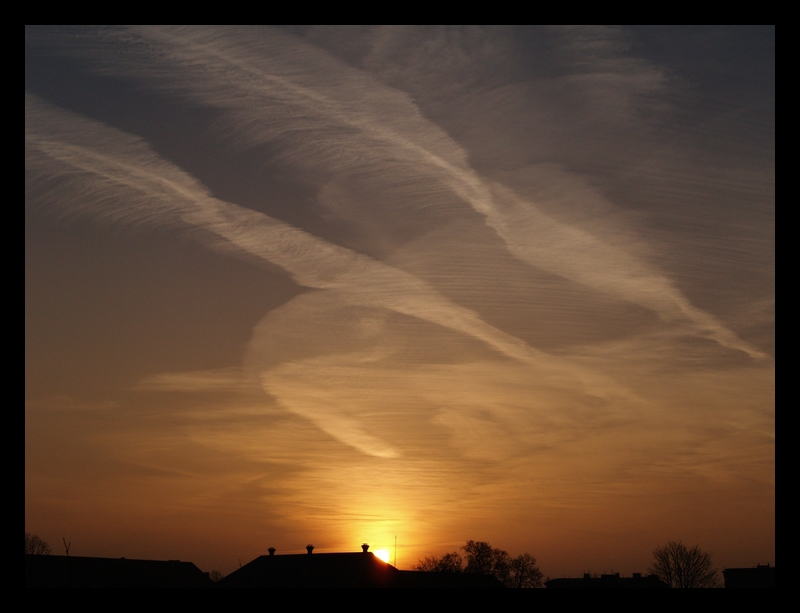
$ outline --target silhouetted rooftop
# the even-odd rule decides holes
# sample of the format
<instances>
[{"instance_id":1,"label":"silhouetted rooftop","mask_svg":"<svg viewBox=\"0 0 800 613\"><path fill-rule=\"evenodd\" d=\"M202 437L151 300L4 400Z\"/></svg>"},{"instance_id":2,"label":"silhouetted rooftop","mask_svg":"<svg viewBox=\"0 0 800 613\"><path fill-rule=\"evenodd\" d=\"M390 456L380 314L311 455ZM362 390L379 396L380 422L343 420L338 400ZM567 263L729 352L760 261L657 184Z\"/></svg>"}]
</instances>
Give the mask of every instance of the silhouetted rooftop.
<instances>
[{"instance_id":1,"label":"silhouetted rooftop","mask_svg":"<svg viewBox=\"0 0 800 613\"><path fill-rule=\"evenodd\" d=\"M631 577L621 577L619 573L611 574L604 574L599 576L592 576L587 573L583 578L563 578L551 579L545 583L546 588L668 588L669 586L655 575L642 576L640 573L636 573Z\"/></svg>"},{"instance_id":2,"label":"silhouetted rooftop","mask_svg":"<svg viewBox=\"0 0 800 613\"><path fill-rule=\"evenodd\" d=\"M192 563L175 560L165 561L127 559L123 558L108 558L25 554L25 587L210 587L214 585L207 575Z\"/></svg>"},{"instance_id":3,"label":"silhouetted rooftop","mask_svg":"<svg viewBox=\"0 0 800 613\"><path fill-rule=\"evenodd\" d=\"M268 555L260 556L217 582L220 587L382 587L390 582L390 575L397 570L378 559L371 553L322 553L316 554L282 555L276 556Z\"/></svg>"},{"instance_id":4,"label":"silhouetted rooftop","mask_svg":"<svg viewBox=\"0 0 800 613\"><path fill-rule=\"evenodd\" d=\"M775 567L767 564L749 568L728 568L723 570L723 575L726 588L775 588Z\"/></svg>"},{"instance_id":5,"label":"silhouetted rooftop","mask_svg":"<svg viewBox=\"0 0 800 613\"><path fill-rule=\"evenodd\" d=\"M411 587L503 587L494 577L457 573L435 573L411 571L401 571L377 558L370 552L303 554L291 555L267 555L261 556L240 568L218 582L218 587L284 587L303 588L326 587L368 588Z\"/></svg>"}]
</instances>

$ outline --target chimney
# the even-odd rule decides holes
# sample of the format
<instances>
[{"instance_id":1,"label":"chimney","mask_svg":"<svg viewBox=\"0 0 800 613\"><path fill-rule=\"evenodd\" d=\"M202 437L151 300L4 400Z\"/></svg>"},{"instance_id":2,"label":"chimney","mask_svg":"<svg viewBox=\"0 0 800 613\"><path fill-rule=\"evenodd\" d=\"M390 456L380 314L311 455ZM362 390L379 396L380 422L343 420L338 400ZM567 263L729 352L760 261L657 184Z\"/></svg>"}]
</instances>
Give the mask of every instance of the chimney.
<instances>
[{"instance_id":1,"label":"chimney","mask_svg":"<svg viewBox=\"0 0 800 613\"><path fill-rule=\"evenodd\" d=\"M314 548L314 546L310 544L306 546L306 547L308 554L311 555Z\"/></svg>"},{"instance_id":2,"label":"chimney","mask_svg":"<svg viewBox=\"0 0 800 613\"><path fill-rule=\"evenodd\" d=\"M369 546L367 543L363 543L361 547L362 547L362 551L363 553L367 553L369 548Z\"/></svg>"},{"instance_id":3,"label":"chimney","mask_svg":"<svg viewBox=\"0 0 800 613\"><path fill-rule=\"evenodd\" d=\"M269 549L268 547L269 556L274 556L275 552L276 552L276 548L272 547L270 547Z\"/></svg>"}]
</instances>

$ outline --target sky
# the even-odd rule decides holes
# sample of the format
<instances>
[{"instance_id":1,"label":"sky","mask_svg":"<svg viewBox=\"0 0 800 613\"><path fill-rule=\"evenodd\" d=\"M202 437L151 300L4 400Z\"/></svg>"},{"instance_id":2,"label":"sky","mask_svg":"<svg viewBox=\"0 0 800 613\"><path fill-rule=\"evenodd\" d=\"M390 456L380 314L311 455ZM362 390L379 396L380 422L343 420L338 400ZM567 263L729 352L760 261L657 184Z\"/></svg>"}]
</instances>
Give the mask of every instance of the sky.
<instances>
[{"instance_id":1,"label":"sky","mask_svg":"<svg viewBox=\"0 0 800 613\"><path fill-rule=\"evenodd\" d=\"M362 543L389 550L399 569L479 539L514 554L531 553L546 576L645 572L655 547L675 539L710 551L718 568L775 564L775 243L775 27L357 27L28 27L25 38L25 527L63 554L62 537L74 555L183 560L228 573L274 546L280 553L358 551Z\"/></svg>"}]
</instances>

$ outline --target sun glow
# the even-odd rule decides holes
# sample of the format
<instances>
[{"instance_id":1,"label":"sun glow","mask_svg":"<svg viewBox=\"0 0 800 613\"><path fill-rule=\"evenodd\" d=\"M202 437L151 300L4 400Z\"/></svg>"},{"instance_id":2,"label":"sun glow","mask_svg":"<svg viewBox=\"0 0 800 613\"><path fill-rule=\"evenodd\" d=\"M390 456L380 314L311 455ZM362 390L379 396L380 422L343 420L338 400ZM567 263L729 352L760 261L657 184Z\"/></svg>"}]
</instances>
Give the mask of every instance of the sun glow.
<instances>
[{"instance_id":1,"label":"sun glow","mask_svg":"<svg viewBox=\"0 0 800 613\"><path fill-rule=\"evenodd\" d=\"M379 549L374 551L374 555L383 561L389 564L390 556L390 550L383 548L385 549Z\"/></svg>"}]
</instances>

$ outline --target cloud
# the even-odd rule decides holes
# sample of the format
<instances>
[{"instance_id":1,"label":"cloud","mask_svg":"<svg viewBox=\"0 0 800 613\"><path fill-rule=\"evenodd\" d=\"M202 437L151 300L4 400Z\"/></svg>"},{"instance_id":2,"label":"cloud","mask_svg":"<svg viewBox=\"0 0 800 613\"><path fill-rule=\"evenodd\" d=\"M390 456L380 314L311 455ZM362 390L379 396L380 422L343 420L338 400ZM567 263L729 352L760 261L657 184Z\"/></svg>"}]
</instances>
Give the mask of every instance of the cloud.
<instances>
[{"instance_id":1,"label":"cloud","mask_svg":"<svg viewBox=\"0 0 800 613\"><path fill-rule=\"evenodd\" d=\"M613 210L612 205L578 177L557 167L540 166L536 185L540 200L527 198L499 180L483 177L470 166L468 153L442 129L424 117L409 96L289 35L260 29L136 28L124 31L108 30L89 31L78 46L66 41L67 53L76 53L102 73L137 79L167 96L189 99L224 111L217 129L228 146L241 150L276 142L283 163L320 173L320 204L334 217L378 220L407 218L445 207L442 217L465 220L477 213L520 262L657 313L678 334L693 334L759 358L764 354L739 338L712 315L694 306L659 270L619 235L620 227L607 217L605 225L551 215L547 189L583 207ZM325 291L330 301L389 310L440 325L479 340L502 355L548 370L551 377L569 372L569 378L622 397L629 394L618 385L584 367L556 361L438 292L429 282L403 268L409 256L395 258L392 265L312 235L264 213L215 198L198 180L153 152L144 140L97 122L62 111L30 96L26 97L26 157L30 201L45 201L58 189L60 214L81 213L116 223L191 228L206 246L283 269L300 285ZM359 415L342 411L286 381L302 380L297 367L313 373L319 357L284 365L260 366L258 378L287 408L307 418L338 439L369 454L390 458L399 453L366 430ZM620 43L606 40L602 32L582 32L564 38L583 63L576 68L572 84L630 97L627 103L610 107L624 110L664 86L657 73L644 64L619 57ZM490 57L497 51L474 31L463 37L463 47ZM110 63L98 51L108 44L126 49ZM337 345L325 359L348 360L351 353ZM150 387L176 385L175 378L146 382ZM353 192L347 177L361 186ZM455 62L466 70L462 57Z\"/></svg>"},{"instance_id":2,"label":"cloud","mask_svg":"<svg viewBox=\"0 0 800 613\"><path fill-rule=\"evenodd\" d=\"M32 180L32 201L54 199L61 209L71 214L87 214L113 223L163 225L201 229L214 239L205 241L211 247L222 246L278 266L286 271L301 285L329 291L348 304L382 308L419 318L476 338L508 357L528 362L540 354L523 342L485 323L473 312L450 302L425 283L410 274L310 235L264 214L216 199L198 182L175 166L155 155L142 140L96 122L55 109L31 96L26 96L26 166L29 174L50 180L50 192L42 181ZM314 420L333 435L369 453L392 456L393 452L380 451L350 418L331 416ZM176 384L187 385L195 379L164 377L146 382L145 387L174 388ZM67 178L69 185L59 184L56 199L54 179ZM295 396L292 401L299 408L304 401ZM290 408L301 414L309 414L304 409ZM352 433L349 438L343 435L344 430Z\"/></svg>"},{"instance_id":3,"label":"cloud","mask_svg":"<svg viewBox=\"0 0 800 613\"><path fill-rule=\"evenodd\" d=\"M484 350L483 343L420 319L348 303L345 297L334 293L311 292L300 296L267 314L254 330L245 362L246 368L258 373L270 395L296 413L319 425L350 445L370 453L428 457L454 448L467 457L498 460L554 444L567 430L590 429L641 404L641 400L612 379L558 357L540 353L532 360L511 361ZM359 423L362 429L347 437L343 425ZM483 441L476 435L482 426Z\"/></svg>"},{"instance_id":4,"label":"cloud","mask_svg":"<svg viewBox=\"0 0 800 613\"><path fill-rule=\"evenodd\" d=\"M197 181L167 161L155 155L142 140L101 124L54 109L28 95L26 99L26 167L34 173L66 176L73 184L73 191L56 200L65 211L85 213L117 223L186 226L202 229L215 238L209 245L235 248L240 252L278 266L288 272L299 284L307 287L339 291L351 303L383 307L430 321L479 338L502 353L518 359L527 359L532 351L524 343L484 323L472 312L448 301L416 277L353 251L325 241L264 214L216 199ZM47 162L56 162L62 167L56 172Z\"/></svg>"},{"instance_id":5,"label":"cloud","mask_svg":"<svg viewBox=\"0 0 800 613\"><path fill-rule=\"evenodd\" d=\"M242 393L251 393L256 382L246 377L241 368L223 368L223 369L168 373L162 373L148 377L137 384L134 389L138 391L179 392L199 393L236 391Z\"/></svg>"},{"instance_id":6,"label":"cloud","mask_svg":"<svg viewBox=\"0 0 800 613\"><path fill-rule=\"evenodd\" d=\"M228 144L241 150L266 143L280 143L280 157L290 165L316 170L326 177L349 176L394 193L393 203L405 195L410 205L428 202L420 194L442 191L468 204L505 243L509 252L527 264L654 311L667 323L759 359L765 354L739 338L713 315L693 305L657 267L613 239L556 219L503 184L483 178L469 165L467 152L438 126L426 119L406 93L389 87L292 36L278 31L248 28L143 28L117 32L98 31L96 40L72 50L91 59L98 71L137 79L170 96L184 97L224 111L220 128ZM600 114L616 125L623 123L617 115L639 117L629 109L664 89L663 75L643 61L624 56L625 40L611 29L574 29L560 32L563 53L573 71L571 87L590 88L592 104L601 104ZM195 226L216 226L218 235L248 226L249 234L225 237L244 249L277 263L277 253L258 254L260 240L254 229L292 241L292 231L253 213L237 210L234 218L209 201L206 206L187 214ZM339 269L346 258L354 259L344 267L357 266L359 256L326 244L314 250L293 254L293 261L304 270L318 270L316 279L304 278L297 268L291 271L299 282L313 287L329 287L347 282ZM389 291L399 272L387 273L374 263L359 274L372 276L372 296ZM124 56L107 60L91 48L110 44L119 39L128 47ZM474 33L463 37L468 48L482 38ZM515 342L507 338L501 343L506 353ZM406 277L403 286L410 287L419 282ZM333 275L338 280L332 284L322 280ZM172 190L184 189L174 182ZM381 207L380 201L366 206Z\"/></svg>"}]
</instances>

